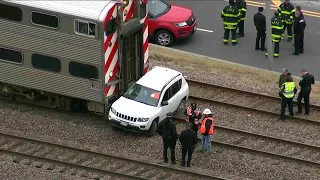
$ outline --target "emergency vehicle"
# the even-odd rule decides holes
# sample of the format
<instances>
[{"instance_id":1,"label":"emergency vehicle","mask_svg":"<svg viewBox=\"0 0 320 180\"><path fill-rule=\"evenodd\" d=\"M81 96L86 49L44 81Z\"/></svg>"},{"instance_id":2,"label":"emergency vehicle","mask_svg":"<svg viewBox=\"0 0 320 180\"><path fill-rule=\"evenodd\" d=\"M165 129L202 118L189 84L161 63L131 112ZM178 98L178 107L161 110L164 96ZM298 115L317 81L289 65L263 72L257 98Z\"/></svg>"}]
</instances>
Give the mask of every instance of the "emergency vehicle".
<instances>
[{"instance_id":1,"label":"emergency vehicle","mask_svg":"<svg viewBox=\"0 0 320 180\"><path fill-rule=\"evenodd\" d=\"M108 107L134 83L148 71L148 31L147 6L148 0L125 0L117 1L113 0L97 1L26 1L4 0L0 2L0 97L10 99L14 99L20 102L30 103L48 107L69 110L84 105L89 111L104 116Z\"/></svg>"}]
</instances>

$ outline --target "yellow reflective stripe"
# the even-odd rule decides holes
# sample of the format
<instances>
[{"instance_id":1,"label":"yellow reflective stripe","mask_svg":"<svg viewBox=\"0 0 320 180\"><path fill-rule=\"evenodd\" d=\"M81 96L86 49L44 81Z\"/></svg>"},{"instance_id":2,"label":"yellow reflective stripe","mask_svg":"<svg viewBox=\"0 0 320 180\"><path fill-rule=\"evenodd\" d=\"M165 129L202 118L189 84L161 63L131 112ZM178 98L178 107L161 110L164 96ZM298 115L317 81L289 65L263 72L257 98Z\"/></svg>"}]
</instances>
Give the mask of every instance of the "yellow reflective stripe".
<instances>
[{"instance_id":1,"label":"yellow reflective stripe","mask_svg":"<svg viewBox=\"0 0 320 180\"><path fill-rule=\"evenodd\" d=\"M241 18L241 20L245 20L245 18Z\"/></svg>"},{"instance_id":2,"label":"yellow reflective stripe","mask_svg":"<svg viewBox=\"0 0 320 180\"><path fill-rule=\"evenodd\" d=\"M274 56L279 56L279 54L275 53L274 52Z\"/></svg>"},{"instance_id":3,"label":"yellow reflective stripe","mask_svg":"<svg viewBox=\"0 0 320 180\"><path fill-rule=\"evenodd\" d=\"M236 17L236 18L241 14L237 15L229 14L224 13L223 15L227 17Z\"/></svg>"},{"instance_id":4,"label":"yellow reflective stripe","mask_svg":"<svg viewBox=\"0 0 320 180\"><path fill-rule=\"evenodd\" d=\"M281 35L276 35L272 34L272 37L277 38L281 38Z\"/></svg>"},{"instance_id":5,"label":"yellow reflective stripe","mask_svg":"<svg viewBox=\"0 0 320 180\"><path fill-rule=\"evenodd\" d=\"M293 16L290 16L290 19L293 19Z\"/></svg>"},{"instance_id":6,"label":"yellow reflective stripe","mask_svg":"<svg viewBox=\"0 0 320 180\"><path fill-rule=\"evenodd\" d=\"M271 28L276 29L282 30L283 28L284 27L275 26L271 26Z\"/></svg>"},{"instance_id":7,"label":"yellow reflective stripe","mask_svg":"<svg viewBox=\"0 0 320 180\"><path fill-rule=\"evenodd\" d=\"M232 42L237 42L237 40L232 40Z\"/></svg>"},{"instance_id":8,"label":"yellow reflective stripe","mask_svg":"<svg viewBox=\"0 0 320 180\"><path fill-rule=\"evenodd\" d=\"M288 35L288 38L293 38L293 36Z\"/></svg>"},{"instance_id":9,"label":"yellow reflective stripe","mask_svg":"<svg viewBox=\"0 0 320 180\"><path fill-rule=\"evenodd\" d=\"M239 23L234 22L236 23L224 22L225 25L237 25Z\"/></svg>"},{"instance_id":10,"label":"yellow reflective stripe","mask_svg":"<svg viewBox=\"0 0 320 180\"><path fill-rule=\"evenodd\" d=\"M246 12L246 10L247 9L243 8L241 10Z\"/></svg>"},{"instance_id":11,"label":"yellow reflective stripe","mask_svg":"<svg viewBox=\"0 0 320 180\"><path fill-rule=\"evenodd\" d=\"M290 12L293 13L297 10L295 9L294 9Z\"/></svg>"},{"instance_id":12,"label":"yellow reflective stripe","mask_svg":"<svg viewBox=\"0 0 320 180\"><path fill-rule=\"evenodd\" d=\"M228 40L227 39L223 39L223 42L228 42Z\"/></svg>"},{"instance_id":13,"label":"yellow reflective stripe","mask_svg":"<svg viewBox=\"0 0 320 180\"><path fill-rule=\"evenodd\" d=\"M289 15L291 15L291 12L285 11L281 11L281 13Z\"/></svg>"},{"instance_id":14,"label":"yellow reflective stripe","mask_svg":"<svg viewBox=\"0 0 320 180\"><path fill-rule=\"evenodd\" d=\"M281 9L279 5L278 8L278 9L280 12L281 14Z\"/></svg>"}]
</instances>

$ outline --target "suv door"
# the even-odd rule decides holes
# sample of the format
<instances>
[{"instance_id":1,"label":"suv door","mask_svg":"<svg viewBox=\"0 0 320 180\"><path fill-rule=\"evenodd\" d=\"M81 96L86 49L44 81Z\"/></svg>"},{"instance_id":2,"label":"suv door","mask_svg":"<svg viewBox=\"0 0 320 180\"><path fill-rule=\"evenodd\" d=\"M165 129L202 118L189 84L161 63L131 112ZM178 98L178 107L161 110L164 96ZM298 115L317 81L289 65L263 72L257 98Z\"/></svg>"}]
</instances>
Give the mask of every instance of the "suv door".
<instances>
[{"instance_id":1,"label":"suv door","mask_svg":"<svg viewBox=\"0 0 320 180\"><path fill-rule=\"evenodd\" d=\"M167 101L168 103L169 104L165 106L161 106L161 103L160 105L161 107L160 120L164 120L162 119L166 118L166 114L169 112L173 112L174 111L173 107L174 108L172 101L172 92L170 86L165 92L161 101L162 104L163 101Z\"/></svg>"},{"instance_id":2,"label":"suv door","mask_svg":"<svg viewBox=\"0 0 320 180\"><path fill-rule=\"evenodd\" d=\"M170 101L171 101L172 107L174 111L177 109L183 97L181 97L180 91L182 83L182 79L177 80L171 87L170 87L172 95L172 97Z\"/></svg>"}]
</instances>

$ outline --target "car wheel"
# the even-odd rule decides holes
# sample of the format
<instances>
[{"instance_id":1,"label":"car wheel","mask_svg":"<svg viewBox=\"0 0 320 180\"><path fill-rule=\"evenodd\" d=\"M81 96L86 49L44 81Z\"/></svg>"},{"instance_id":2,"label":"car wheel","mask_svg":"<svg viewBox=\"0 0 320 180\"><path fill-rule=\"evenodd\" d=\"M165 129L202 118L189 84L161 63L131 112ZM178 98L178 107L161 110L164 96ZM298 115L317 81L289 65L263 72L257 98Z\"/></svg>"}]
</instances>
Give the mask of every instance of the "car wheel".
<instances>
[{"instance_id":1,"label":"car wheel","mask_svg":"<svg viewBox=\"0 0 320 180\"><path fill-rule=\"evenodd\" d=\"M146 135L147 137L151 137L156 134L156 133L158 126L157 122L155 120L151 123L153 124L151 125L149 130L147 134Z\"/></svg>"},{"instance_id":2,"label":"car wheel","mask_svg":"<svg viewBox=\"0 0 320 180\"><path fill-rule=\"evenodd\" d=\"M185 110L186 104L186 100L184 99L183 98L180 102L180 103L175 112L175 114L180 113L181 113Z\"/></svg>"},{"instance_id":3,"label":"car wheel","mask_svg":"<svg viewBox=\"0 0 320 180\"><path fill-rule=\"evenodd\" d=\"M165 30L162 30L158 31L155 37L155 40L158 45L169 47L170 46L173 44L174 38L172 34L173 33L168 32L170 31Z\"/></svg>"}]
</instances>

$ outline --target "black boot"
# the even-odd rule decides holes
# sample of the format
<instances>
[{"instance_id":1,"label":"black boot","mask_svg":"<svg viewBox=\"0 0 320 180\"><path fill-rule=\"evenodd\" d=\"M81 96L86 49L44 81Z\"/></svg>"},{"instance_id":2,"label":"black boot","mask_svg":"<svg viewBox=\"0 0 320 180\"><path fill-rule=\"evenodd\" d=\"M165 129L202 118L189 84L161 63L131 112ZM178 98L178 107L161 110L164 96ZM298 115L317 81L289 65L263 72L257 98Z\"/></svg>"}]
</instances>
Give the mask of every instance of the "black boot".
<instances>
[{"instance_id":1,"label":"black boot","mask_svg":"<svg viewBox=\"0 0 320 180\"><path fill-rule=\"evenodd\" d=\"M190 161L187 161L187 167L190 167Z\"/></svg>"},{"instance_id":2,"label":"black boot","mask_svg":"<svg viewBox=\"0 0 320 180\"><path fill-rule=\"evenodd\" d=\"M185 167L185 162L181 161L180 166Z\"/></svg>"}]
</instances>

